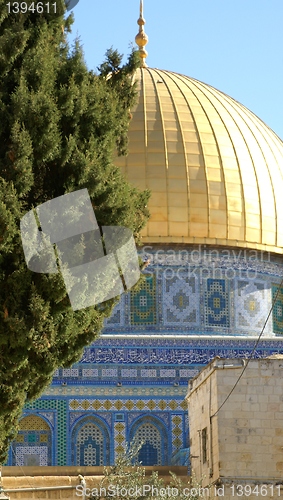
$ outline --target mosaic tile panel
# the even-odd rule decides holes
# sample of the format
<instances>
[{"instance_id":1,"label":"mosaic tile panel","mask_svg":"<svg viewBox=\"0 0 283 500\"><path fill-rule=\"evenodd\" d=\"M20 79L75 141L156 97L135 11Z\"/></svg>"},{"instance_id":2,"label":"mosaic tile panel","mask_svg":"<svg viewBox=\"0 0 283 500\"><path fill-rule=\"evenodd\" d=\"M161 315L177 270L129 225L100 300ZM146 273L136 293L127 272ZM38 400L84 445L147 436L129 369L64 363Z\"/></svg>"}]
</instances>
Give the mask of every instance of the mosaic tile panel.
<instances>
[{"instance_id":1,"label":"mosaic tile panel","mask_svg":"<svg viewBox=\"0 0 283 500\"><path fill-rule=\"evenodd\" d=\"M208 249L205 245L197 247L162 249L157 247L146 253L150 261L146 271L155 277L155 311L153 321L148 317L138 318L136 314L140 303L142 309L148 301L145 296L136 299L136 303L133 308L133 294L123 294L122 299L125 312L123 320L111 329L111 325L106 325L106 333L112 332L127 334L134 332L141 334L147 332L166 334L167 332L183 334L185 329L201 335L214 332L219 335L219 327L223 333L255 335L259 332L257 327L251 331L250 327L245 325L252 310L257 311L257 305L248 304L243 295L237 295L235 280L245 281L249 283L262 280L265 284L266 295L263 302L271 303L272 289L272 280L283 275L283 267L279 259L267 253L237 249ZM265 333L272 335L272 326L270 322ZM210 284L207 289L207 280L212 280ZM147 312L152 316L151 306ZM212 288L218 284L218 290ZM141 255L146 257L142 251ZM260 317L257 322L259 325Z\"/></svg>"},{"instance_id":2,"label":"mosaic tile panel","mask_svg":"<svg viewBox=\"0 0 283 500\"><path fill-rule=\"evenodd\" d=\"M116 369L111 368L109 369L102 369L102 377L112 377L117 378L118 376L118 370Z\"/></svg>"},{"instance_id":3,"label":"mosaic tile panel","mask_svg":"<svg viewBox=\"0 0 283 500\"><path fill-rule=\"evenodd\" d=\"M23 418L20 422L20 429L12 445L12 465L17 466L30 466L34 465L43 466L50 466L52 463L52 459L51 455L52 447L51 432L50 428L43 418L33 414Z\"/></svg>"},{"instance_id":4,"label":"mosaic tile panel","mask_svg":"<svg viewBox=\"0 0 283 500\"><path fill-rule=\"evenodd\" d=\"M104 461L103 446L103 434L99 428L95 424L91 423L87 423L82 427L78 433L77 437L76 446L76 461L75 465L88 466L98 466L103 465Z\"/></svg>"},{"instance_id":5,"label":"mosaic tile panel","mask_svg":"<svg viewBox=\"0 0 283 500\"><path fill-rule=\"evenodd\" d=\"M23 418L20 422L20 430L23 431L39 431L43 430L46 431L50 431L50 429L48 425L45 421L45 420L41 418L37 415L32 414Z\"/></svg>"},{"instance_id":6,"label":"mosaic tile panel","mask_svg":"<svg viewBox=\"0 0 283 500\"><path fill-rule=\"evenodd\" d=\"M92 406L96 406L95 412L92 413L92 409L89 413L86 411L70 411L69 414L69 431L72 431L74 426L75 426L82 417L90 416L95 416L99 417L102 421L107 423L109 428L111 428L112 424L112 417L110 412L101 412L97 411L101 406L99 403L98 405L94 405Z\"/></svg>"},{"instance_id":7,"label":"mosaic tile panel","mask_svg":"<svg viewBox=\"0 0 283 500\"><path fill-rule=\"evenodd\" d=\"M153 414L148 413L144 412L131 411L127 416L128 424L128 430L127 428L128 433L127 438L129 440L133 439L133 433L136 427L143 421L156 422L156 418L164 424L166 429L169 429L170 423L170 412L162 411L157 411Z\"/></svg>"},{"instance_id":8,"label":"mosaic tile panel","mask_svg":"<svg viewBox=\"0 0 283 500\"><path fill-rule=\"evenodd\" d=\"M141 369L141 377L144 378L153 378L157 376L157 371L154 369Z\"/></svg>"},{"instance_id":9,"label":"mosaic tile panel","mask_svg":"<svg viewBox=\"0 0 283 500\"><path fill-rule=\"evenodd\" d=\"M157 319L156 314L156 281L154 275L147 275L145 282L139 291L135 291L130 293L130 306L131 310L130 317L131 325L147 325L156 324Z\"/></svg>"},{"instance_id":10,"label":"mosaic tile panel","mask_svg":"<svg viewBox=\"0 0 283 500\"><path fill-rule=\"evenodd\" d=\"M137 369L122 369L121 372L121 376L124 378L133 378L137 377L138 371Z\"/></svg>"},{"instance_id":11,"label":"mosaic tile panel","mask_svg":"<svg viewBox=\"0 0 283 500\"><path fill-rule=\"evenodd\" d=\"M283 334L283 287L281 287L278 291L278 285L273 285L272 288L272 297L275 302L273 310L273 329L276 334Z\"/></svg>"},{"instance_id":12,"label":"mosaic tile panel","mask_svg":"<svg viewBox=\"0 0 283 500\"><path fill-rule=\"evenodd\" d=\"M110 436L107 427L103 421L96 416L86 415L86 416L78 420L72 430L70 438L70 445L71 465L92 466L109 465L110 461Z\"/></svg>"},{"instance_id":13,"label":"mosaic tile panel","mask_svg":"<svg viewBox=\"0 0 283 500\"><path fill-rule=\"evenodd\" d=\"M283 273L282 258L271 258L267 255L265 260L239 250L212 250L204 249L181 251L164 248L163 260L153 250L146 285L140 295L132 293L122 295L122 299L104 325L107 336L103 336L85 350L82 361L71 368L58 370L53 384L47 389L43 398L26 406L25 415L33 412L52 423L52 465L70 465L72 442L72 433L86 416L99 419L101 427L97 426L104 436L104 460L114 459L115 448L123 447L132 428L141 418L145 419L144 424L154 425L162 437L161 454L170 456L186 444L188 424L184 420L187 414L187 405L183 399L187 391L186 384L188 379L196 375L201 368L216 356L242 358L248 356L253 348L265 314L270 306ZM283 352L283 286L266 333L270 337L261 340L255 352L255 358ZM38 429L38 435L30 435L28 443L24 434L18 436L18 447L43 448L47 446L46 435ZM96 460L98 451L93 449L93 443L87 443L86 459L92 462ZM30 460L40 460L39 455L30 453ZM255 340L247 339L245 335L255 335ZM150 456L149 446L144 455ZM117 387L117 376L122 385ZM225 336L238 335L237 339ZM124 334L117 339L116 333ZM222 337L213 338L214 333Z\"/></svg>"},{"instance_id":14,"label":"mosaic tile panel","mask_svg":"<svg viewBox=\"0 0 283 500\"><path fill-rule=\"evenodd\" d=\"M53 410L56 416L55 423L55 429L53 433L52 439L53 447L53 455L52 464L62 466L68 464L67 459L67 402L61 398L51 399L45 399L41 398L37 400L26 404L25 409L26 411L41 410Z\"/></svg>"},{"instance_id":15,"label":"mosaic tile panel","mask_svg":"<svg viewBox=\"0 0 283 500\"><path fill-rule=\"evenodd\" d=\"M121 454L125 452L127 444L126 443L126 438L125 423L123 422L116 422L114 425L114 446L115 460Z\"/></svg>"},{"instance_id":16,"label":"mosaic tile panel","mask_svg":"<svg viewBox=\"0 0 283 500\"><path fill-rule=\"evenodd\" d=\"M181 449L183 445L183 431L182 427L183 423L183 419L181 415L172 413L171 416L172 436L172 455L173 455L178 452L177 451Z\"/></svg>"},{"instance_id":17,"label":"mosaic tile panel","mask_svg":"<svg viewBox=\"0 0 283 500\"><path fill-rule=\"evenodd\" d=\"M128 438L129 442L135 439L139 442L143 441L143 446L138 459L142 462L144 466L155 465L164 465L168 464L168 439L170 422L168 413L159 412L153 415L146 414L142 415L138 415L133 412L129 415L128 420L129 431Z\"/></svg>"},{"instance_id":18,"label":"mosaic tile panel","mask_svg":"<svg viewBox=\"0 0 283 500\"><path fill-rule=\"evenodd\" d=\"M191 378L195 377L199 372L199 370L197 369L183 369L179 371L179 374L180 378L190 379Z\"/></svg>"},{"instance_id":19,"label":"mosaic tile panel","mask_svg":"<svg viewBox=\"0 0 283 500\"><path fill-rule=\"evenodd\" d=\"M237 279L235 285L235 293L236 297L235 304L235 309L236 327L245 331L250 330L251 335L253 332L260 333L267 317L270 307L266 285L263 281L252 281ZM270 320L265 329L265 334L271 333L272 324Z\"/></svg>"},{"instance_id":20,"label":"mosaic tile panel","mask_svg":"<svg viewBox=\"0 0 283 500\"><path fill-rule=\"evenodd\" d=\"M70 368L72 369L62 369L62 376L65 377L77 377L78 375L78 369Z\"/></svg>"},{"instance_id":21,"label":"mosaic tile panel","mask_svg":"<svg viewBox=\"0 0 283 500\"><path fill-rule=\"evenodd\" d=\"M160 433L158 429L152 423L146 423L141 425L135 433L135 437L138 442L144 442L139 452L139 460L143 466L147 466L162 465L162 441Z\"/></svg>"},{"instance_id":22,"label":"mosaic tile panel","mask_svg":"<svg viewBox=\"0 0 283 500\"><path fill-rule=\"evenodd\" d=\"M82 369L82 376L85 377L97 377L98 375L98 369Z\"/></svg>"},{"instance_id":23,"label":"mosaic tile panel","mask_svg":"<svg viewBox=\"0 0 283 500\"><path fill-rule=\"evenodd\" d=\"M16 459L13 465L20 466L47 466L51 465L50 461L47 456L49 455L47 446L17 446L16 451Z\"/></svg>"},{"instance_id":24,"label":"mosaic tile panel","mask_svg":"<svg viewBox=\"0 0 283 500\"><path fill-rule=\"evenodd\" d=\"M167 279L166 273L163 274L163 319L164 325L185 325L193 327L199 324L199 293L197 279L195 276L188 277L188 273L178 271L178 277L174 276L171 279Z\"/></svg>"},{"instance_id":25,"label":"mosaic tile panel","mask_svg":"<svg viewBox=\"0 0 283 500\"><path fill-rule=\"evenodd\" d=\"M115 327L123 325L125 320L125 294L123 294L120 299L120 301L116 304L114 308L111 316L105 320L105 328L111 327Z\"/></svg>"},{"instance_id":26,"label":"mosaic tile panel","mask_svg":"<svg viewBox=\"0 0 283 500\"><path fill-rule=\"evenodd\" d=\"M38 414L46 419L49 423L54 430L55 420L55 415L54 411L49 411L47 412L42 411L38 412Z\"/></svg>"},{"instance_id":27,"label":"mosaic tile panel","mask_svg":"<svg viewBox=\"0 0 283 500\"><path fill-rule=\"evenodd\" d=\"M180 410L188 408L183 400L163 399L118 399L112 398L114 399L70 399L69 404L69 409L77 411L83 410L88 411L96 411L100 410L115 411L132 411L130 410L149 411L168 410L170 411L178 409Z\"/></svg>"},{"instance_id":28,"label":"mosaic tile panel","mask_svg":"<svg viewBox=\"0 0 283 500\"><path fill-rule=\"evenodd\" d=\"M230 327L229 308L229 299L228 280L222 279L211 279L207 279L205 297L205 322L207 326Z\"/></svg>"}]
</instances>

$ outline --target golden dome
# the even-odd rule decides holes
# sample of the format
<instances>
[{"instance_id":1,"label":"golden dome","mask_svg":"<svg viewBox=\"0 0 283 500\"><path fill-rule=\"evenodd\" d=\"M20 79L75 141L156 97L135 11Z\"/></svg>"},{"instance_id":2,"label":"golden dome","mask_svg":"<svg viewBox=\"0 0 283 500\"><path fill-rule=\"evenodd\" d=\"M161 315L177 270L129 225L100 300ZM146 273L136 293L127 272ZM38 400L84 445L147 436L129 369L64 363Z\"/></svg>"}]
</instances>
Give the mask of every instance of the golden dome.
<instances>
[{"instance_id":1,"label":"golden dome","mask_svg":"<svg viewBox=\"0 0 283 500\"><path fill-rule=\"evenodd\" d=\"M283 143L274 132L245 107L230 97L210 86L191 78L171 72L141 67L136 73L138 100L130 125L129 136L129 156L118 158L116 162L122 169L131 183L142 189L148 188L152 192L149 206L151 217L142 234L144 243L191 243L236 246L283 253Z\"/></svg>"}]
</instances>

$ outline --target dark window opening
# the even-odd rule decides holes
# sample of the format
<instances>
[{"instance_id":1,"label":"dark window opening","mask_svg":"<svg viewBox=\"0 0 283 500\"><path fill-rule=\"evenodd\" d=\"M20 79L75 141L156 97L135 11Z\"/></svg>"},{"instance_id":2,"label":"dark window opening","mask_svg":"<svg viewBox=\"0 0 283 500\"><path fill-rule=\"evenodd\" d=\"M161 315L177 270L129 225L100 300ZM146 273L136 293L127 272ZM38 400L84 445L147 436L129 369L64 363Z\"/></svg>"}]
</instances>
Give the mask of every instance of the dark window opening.
<instances>
[{"instance_id":1,"label":"dark window opening","mask_svg":"<svg viewBox=\"0 0 283 500\"><path fill-rule=\"evenodd\" d=\"M202 460L203 464L207 462L207 428L204 428L202 431Z\"/></svg>"}]
</instances>

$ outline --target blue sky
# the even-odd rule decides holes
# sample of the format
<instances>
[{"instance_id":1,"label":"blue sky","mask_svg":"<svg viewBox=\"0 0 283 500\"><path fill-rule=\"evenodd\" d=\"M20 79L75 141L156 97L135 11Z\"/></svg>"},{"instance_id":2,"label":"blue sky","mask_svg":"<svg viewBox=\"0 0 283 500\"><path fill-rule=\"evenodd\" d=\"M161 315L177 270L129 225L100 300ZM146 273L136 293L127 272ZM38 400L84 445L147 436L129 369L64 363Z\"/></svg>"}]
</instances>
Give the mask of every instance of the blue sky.
<instances>
[{"instance_id":1,"label":"blue sky","mask_svg":"<svg viewBox=\"0 0 283 500\"><path fill-rule=\"evenodd\" d=\"M145 28L149 37L147 62L149 66L181 73L198 79L215 87L231 96L245 105L262 119L283 139L283 0L144 0L144 16L147 22ZM112 46L126 56L138 30L137 21L139 14L139 0L81 0L73 10L75 21L72 34L69 38L71 43L75 36L79 36L84 49L85 57L88 67L94 70L103 60L106 50Z\"/></svg>"}]
</instances>

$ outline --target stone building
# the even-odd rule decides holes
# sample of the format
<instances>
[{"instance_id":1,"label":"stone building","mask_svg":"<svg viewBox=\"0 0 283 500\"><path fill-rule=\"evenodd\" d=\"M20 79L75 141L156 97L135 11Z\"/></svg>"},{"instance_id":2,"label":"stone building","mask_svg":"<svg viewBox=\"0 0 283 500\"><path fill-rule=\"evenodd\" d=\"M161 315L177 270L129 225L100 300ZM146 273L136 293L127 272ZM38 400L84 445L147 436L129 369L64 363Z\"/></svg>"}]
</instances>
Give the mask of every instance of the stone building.
<instances>
[{"instance_id":1,"label":"stone building","mask_svg":"<svg viewBox=\"0 0 283 500\"><path fill-rule=\"evenodd\" d=\"M221 359L217 358L201 371L199 375L189 382L189 390L186 398L188 403L190 432L190 447L192 466L198 478L204 477L202 486L213 485L210 490L212 498L222 496L226 499L242 496L252 498L276 498L281 496L283 492L282 474L283 470L283 424L282 420L283 404L283 357L279 359L252 359L243 372L245 361L237 359Z\"/></svg>"},{"instance_id":2,"label":"stone building","mask_svg":"<svg viewBox=\"0 0 283 500\"><path fill-rule=\"evenodd\" d=\"M225 94L206 84L189 77L168 71L148 68L145 63L147 38L144 32L142 1L137 40L141 57L141 67L136 73L138 100L129 129L129 156L115 160L131 183L142 189L149 188L152 193L149 205L151 217L142 233L143 245L139 254L148 262L144 287L140 291L123 294L111 317L106 322L101 338L85 349L82 360L70 369L59 369L54 375L53 382L40 399L26 405L21 422L21 429L9 452L8 465L98 465L112 463L117 455L134 436L145 442L139 457L145 465L185 464L189 446L188 424L185 398L188 380L217 355L222 357L245 358L252 350L277 292L277 301L255 354L258 358L283 351L283 314L282 260L283 234L283 143L274 132L249 110Z\"/></svg>"}]
</instances>

